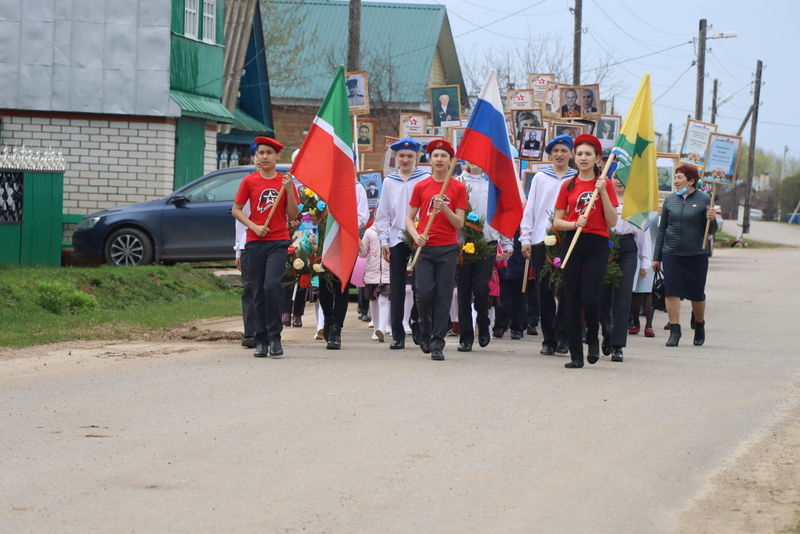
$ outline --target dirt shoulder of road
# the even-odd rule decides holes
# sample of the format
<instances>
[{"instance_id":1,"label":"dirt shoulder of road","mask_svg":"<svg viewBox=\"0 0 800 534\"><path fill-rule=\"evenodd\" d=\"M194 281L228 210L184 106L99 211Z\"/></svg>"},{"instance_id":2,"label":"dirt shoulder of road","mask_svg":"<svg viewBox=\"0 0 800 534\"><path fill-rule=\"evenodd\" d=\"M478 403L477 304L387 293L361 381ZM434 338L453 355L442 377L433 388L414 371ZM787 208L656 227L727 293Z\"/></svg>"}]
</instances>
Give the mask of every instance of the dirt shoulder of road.
<instances>
[{"instance_id":1,"label":"dirt shoulder of road","mask_svg":"<svg viewBox=\"0 0 800 534\"><path fill-rule=\"evenodd\" d=\"M780 421L765 434L751 441L726 466L709 479L700 495L679 515L676 533L681 534L749 534L760 533L799 532L800 518L800 452L800 383L796 383L792 391L788 393L787 405L780 417Z\"/></svg>"}]
</instances>

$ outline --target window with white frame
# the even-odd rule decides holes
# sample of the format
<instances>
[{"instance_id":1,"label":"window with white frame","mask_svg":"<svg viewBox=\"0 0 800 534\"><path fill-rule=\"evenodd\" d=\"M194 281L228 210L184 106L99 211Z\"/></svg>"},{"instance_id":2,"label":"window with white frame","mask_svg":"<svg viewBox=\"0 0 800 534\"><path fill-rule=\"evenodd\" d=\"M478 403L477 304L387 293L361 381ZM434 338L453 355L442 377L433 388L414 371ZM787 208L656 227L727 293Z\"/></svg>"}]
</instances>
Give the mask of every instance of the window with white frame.
<instances>
[{"instance_id":1,"label":"window with white frame","mask_svg":"<svg viewBox=\"0 0 800 534\"><path fill-rule=\"evenodd\" d=\"M203 0L203 40L212 43L216 42L216 0Z\"/></svg>"},{"instance_id":2,"label":"window with white frame","mask_svg":"<svg viewBox=\"0 0 800 534\"><path fill-rule=\"evenodd\" d=\"M198 36L198 4L199 0L185 0L184 9L185 12L184 17L184 36L196 39Z\"/></svg>"}]
</instances>

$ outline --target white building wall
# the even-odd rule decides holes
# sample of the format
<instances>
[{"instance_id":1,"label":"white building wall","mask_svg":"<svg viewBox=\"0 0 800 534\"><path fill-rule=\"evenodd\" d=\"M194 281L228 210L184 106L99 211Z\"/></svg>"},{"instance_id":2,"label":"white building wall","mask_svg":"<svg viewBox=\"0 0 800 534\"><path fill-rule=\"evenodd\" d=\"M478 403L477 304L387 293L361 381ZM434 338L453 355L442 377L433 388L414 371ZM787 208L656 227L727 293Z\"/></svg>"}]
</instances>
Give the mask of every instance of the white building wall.
<instances>
[{"instance_id":1,"label":"white building wall","mask_svg":"<svg viewBox=\"0 0 800 534\"><path fill-rule=\"evenodd\" d=\"M204 175L217 169L217 130L215 126L206 127L205 134L204 165Z\"/></svg>"},{"instance_id":2,"label":"white building wall","mask_svg":"<svg viewBox=\"0 0 800 534\"><path fill-rule=\"evenodd\" d=\"M34 150L51 148L57 152L62 152L66 161L63 211L70 214L83 214L120 205L157 199L173 192L175 127L174 122L153 122L138 120L98 120L52 117L7 116L2 116L2 134L0 145L21 146ZM210 148L207 133L206 150L206 169L209 163L208 152L213 149L215 166L216 136Z\"/></svg>"}]
</instances>

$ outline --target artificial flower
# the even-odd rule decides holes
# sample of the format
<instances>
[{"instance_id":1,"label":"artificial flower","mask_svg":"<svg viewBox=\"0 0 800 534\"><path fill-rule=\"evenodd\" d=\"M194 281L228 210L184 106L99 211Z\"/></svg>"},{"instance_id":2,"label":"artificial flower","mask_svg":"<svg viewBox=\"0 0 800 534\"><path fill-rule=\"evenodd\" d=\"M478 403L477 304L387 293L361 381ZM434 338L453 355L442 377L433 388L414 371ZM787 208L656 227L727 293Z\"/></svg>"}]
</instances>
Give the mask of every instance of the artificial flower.
<instances>
[{"instance_id":1,"label":"artificial flower","mask_svg":"<svg viewBox=\"0 0 800 534\"><path fill-rule=\"evenodd\" d=\"M609 248L613 248L614 247L614 243L613 240L608 240L608 246Z\"/></svg>"},{"instance_id":2,"label":"artificial flower","mask_svg":"<svg viewBox=\"0 0 800 534\"><path fill-rule=\"evenodd\" d=\"M474 243L470 242L467 242L462 248L463 251L469 254L474 254L475 252L475 247Z\"/></svg>"},{"instance_id":3,"label":"artificial flower","mask_svg":"<svg viewBox=\"0 0 800 534\"><path fill-rule=\"evenodd\" d=\"M560 257L555 257L552 262L553 264L556 268L560 268L562 263L562 261Z\"/></svg>"},{"instance_id":4,"label":"artificial flower","mask_svg":"<svg viewBox=\"0 0 800 534\"><path fill-rule=\"evenodd\" d=\"M300 258L296 258L292 264L295 269L298 270L302 269L305 265L304 261Z\"/></svg>"},{"instance_id":5,"label":"artificial flower","mask_svg":"<svg viewBox=\"0 0 800 534\"><path fill-rule=\"evenodd\" d=\"M307 197L311 197L315 196L315 194L310 188L306 188L304 192L304 193Z\"/></svg>"},{"instance_id":6,"label":"artificial flower","mask_svg":"<svg viewBox=\"0 0 800 534\"><path fill-rule=\"evenodd\" d=\"M317 263L313 264L312 268L314 272L319 273L325 272L325 270L321 263Z\"/></svg>"},{"instance_id":7,"label":"artificial flower","mask_svg":"<svg viewBox=\"0 0 800 534\"><path fill-rule=\"evenodd\" d=\"M287 250L287 253L290 255L295 253L296 251L296 247L292 245L290 245Z\"/></svg>"},{"instance_id":8,"label":"artificial flower","mask_svg":"<svg viewBox=\"0 0 800 534\"><path fill-rule=\"evenodd\" d=\"M302 274L299 278L298 284L300 288L306 288L310 287L311 283L311 279L310 275L306 274Z\"/></svg>"},{"instance_id":9,"label":"artificial flower","mask_svg":"<svg viewBox=\"0 0 800 534\"><path fill-rule=\"evenodd\" d=\"M299 212L303 212L304 204L300 203L297 204L298 210Z\"/></svg>"},{"instance_id":10,"label":"artificial flower","mask_svg":"<svg viewBox=\"0 0 800 534\"><path fill-rule=\"evenodd\" d=\"M555 236L553 235L546 235L544 239L544 245L547 246L554 246L557 244L557 240Z\"/></svg>"},{"instance_id":11,"label":"artificial flower","mask_svg":"<svg viewBox=\"0 0 800 534\"><path fill-rule=\"evenodd\" d=\"M478 222L479 218L479 216L476 212L472 211L466 216L468 221L473 223Z\"/></svg>"},{"instance_id":12,"label":"artificial flower","mask_svg":"<svg viewBox=\"0 0 800 534\"><path fill-rule=\"evenodd\" d=\"M325 210L327 205L326 204L324 201L320 200L319 200L316 205L316 206L319 211L323 211Z\"/></svg>"}]
</instances>

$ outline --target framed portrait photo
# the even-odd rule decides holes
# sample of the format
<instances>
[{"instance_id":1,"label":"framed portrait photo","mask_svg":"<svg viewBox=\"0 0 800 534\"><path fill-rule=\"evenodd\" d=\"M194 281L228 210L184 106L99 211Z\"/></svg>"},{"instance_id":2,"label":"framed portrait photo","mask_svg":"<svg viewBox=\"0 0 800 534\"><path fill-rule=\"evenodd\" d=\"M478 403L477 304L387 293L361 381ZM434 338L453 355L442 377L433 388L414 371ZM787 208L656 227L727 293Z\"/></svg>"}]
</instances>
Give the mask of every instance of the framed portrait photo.
<instances>
[{"instance_id":1,"label":"framed portrait photo","mask_svg":"<svg viewBox=\"0 0 800 534\"><path fill-rule=\"evenodd\" d=\"M429 156L427 152L427 145L434 140L441 139L443 138L439 136L424 135L426 136L414 136L411 138L420 143L420 147L419 151L418 162L419 166L424 166L426 170L430 171L430 165Z\"/></svg>"},{"instance_id":2,"label":"framed portrait photo","mask_svg":"<svg viewBox=\"0 0 800 534\"><path fill-rule=\"evenodd\" d=\"M511 113L515 145L519 145L521 138L522 129L528 127L543 127L542 112L541 108L532 108L530 109L524 109L512 110Z\"/></svg>"},{"instance_id":3,"label":"framed portrait photo","mask_svg":"<svg viewBox=\"0 0 800 534\"><path fill-rule=\"evenodd\" d=\"M528 73L528 89L533 91L533 100L543 106L546 98L546 91L548 82L556 82L556 75L552 73Z\"/></svg>"},{"instance_id":4,"label":"framed portrait photo","mask_svg":"<svg viewBox=\"0 0 800 534\"><path fill-rule=\"evenodd\" d=\"M368 203L368 207L371 209L377 208L380 197L382 192L383 174L381 171L372 171L360 172L357 173L358 179L364 188L366 192Z\"/></svg>"},{"instance_id":5,"label":"framed portrait photo","mask_svg":"<svg viewBox=\"0 0 800 534\"><path fill-rule=\"evenodd\" d=\"M422 113L400 112L399 133L400 138L407 137L412 137L416 135L424 135L426 134L429 122L429 115Z\"/></svg>"},{"instance_id":6,"label":"framed portrait photo","mask_svg":"<svg viewBox=\"0 0 800 534\"><path fill-rule=\"evenodd\" d=\"M348 97L348 104L351 115L366 115L370 113L369 103L368 80L366 71L354 71L345 73L345 81Z\"/></svg>"},{"instance_id":7,"label":"framed portrait photo","mask_svg":"<svg viewBox=\"0 0 800 534\"><path fill-rule=\"evenodd\" d=\"M543 114L545 119L554 120L560 120L561 116L560 111L560 92L561 84L553 81L547 81L545 88L545 97L543 109Z\"/></svg>"},{"instance_id":8,"label":"framed portrait photo","mask_svg":"<svg viewBox=\"0 0 800 534\"><path fill-rule=\"evenodd\" d=\"M519 154L520 159L526 159L540 161L544 153L545 141L545 129L542 127L523 127L521 130L521 139L518 146Z\"/></svg>"},{"instance_id":9,"label":"framed portrait photo","mask_svg":"<svg viewBox=\"0 0 800 534\"><path fill-rule=\"evenodd\" d=\"M544 170L551 166L552 162L541 162L527 161L527 167L521 172L523 189L526 197L528 197L533 179L536 173Z\"/></svg>"},{"instance_id":10,"label":"framed portrait photo","mask_svg":"<svg viewBox=\"0 0 800 534\"><path fill-rule=\"evenodd\" d=\"M618 115L601 115L599 119L597 120L594 134L600 141L603 148L611 148L614 144L620 130L622 117Z\"/></svg>"},{"instance_id":11,"label":"framed portrait photo","mask_svg":"<svg viewBox=\"0 0 800 534\"><path fill-rule=\"evenodd\" d=\"M738 167L739 156L741 151L742 141L742 137L738 136L718 133L711 133L709 137L708 146L706 151L707 155L706 163L701 173L701 178L705 181L715 184L730 185L734 183Z\"/></svg>"},{"instance_id":12,"label":"framed portrait photo","mask_svg":"<svg viewBox=\"0 0 800 534\"><path fill-rule=\"evenodd\" d=\"M446 86L430 86L431 115L431 123L433 127L452 126L457 127L461 127L460 89L459 85L448 85Z\"/></svg>"},{"instance_id":13,"label":"framed portrait photo","mask_svg":"<svg viewBox=\"0 0 800 534\"><path fill-rule=\"evenodd\" d=\"M600 116L600 93L599 84L580 85L581 89L579 94L580 98L581 114L583 119L596 121Z\"/></svg>"},{"instance_id":14,"label":"framed portrait photo","mask_svg":"<svg viewBox=\"0 0 800 534\"><path fill-rule=\"evenodd\" d=\"M460 128L448 128L449 132L448 139L451 139L452 147L457 151L462 138L467 128L458 127Z\"/></svg>"},{"instance_id":15,"label":"framed portrait photo","mask_svg":"<svg viewBox=\"0 0 800 534\"><path fill-rule=\"evenodd\" d=\"M391 149L391 145L400 139L399 137L384 136L384 140L383 151L384 155L383 170L384 176L391 174L396 168L396 153Z\"/></svg>"},{"instance_id":16,"label":"framed portrait photo","mask_svg":"<svg viewBox=\"0 0 800 534\"><path fill-rule=\"evenodd\" d=\"M356 142L359 152L375 152L376 120L377 119L366 118L356 121L357 129L354 133L356 138Z\"/></svg>"},{"instance_id":17,"label":"framed portrait photo","mask_svg":"<svg viewBox=\"0 0 800 534\"><path fill-rule=\"evenodd\" d=\"M678 154L658 153L656 159L657 176L659 196L661 199L665 198L668 194L674 191L674 183L673 179L675 170L679 164Z\"/></svg>"},{"instance_id":18,"label":"framed portrait photo","mask_svg":"<svg viewBox=\"0 0 800 534\"><path fill-rule=\"evenodd\" d=\"M575 122L552 122L552 130L551 139L554 137L565 134L570 136L573 140L583 133L585 125Z\"/></svg>"},{"instance_id":19,"label":"framed portrait photo","mask_svg":"<svg viewBox=\"0 0 800 534\"><path fill-rule=\"evenodd\" d=\"M686 127L679 154L679 158L681 162L691 164L700 167L704 167L706 160L706 152L710 135L717 131L717 125L689 118L687 121Z\"/></svg>"},{"instance_id":20,"label":"framed portrait photo","mask_svg":"<svg viewBox=\"0 0 800 534\"><path fill-rule=\"evenodd\" d=\"M508 110L529 109L536 107L533 97L535 92L531 89L514 90L508 90L507 94Z\"/></svg>"},{"instance_id":21,"label":"framed portrait photo","mask_svg":"<svg viewBox=\"0 0 800 534\"><path fill-rule=\"evenodd\" d=\"M580 120L576 120L573 122L583 125L583 133L594 134L596 126L596 122L591 120L586 120L582 119Z\"/></svg>"},{"instance_id":22,"label":"framed portrait photo","mask_svg":"<svg viewBox=\"0 0 800 534\"><path fill-rule=\"evenodd\" d=\"M580 98L583 86L561 86L558 88L559 94L559 116L563 119L578 119L582 118L582 108Z\"/></svg>"}]
</instances>

